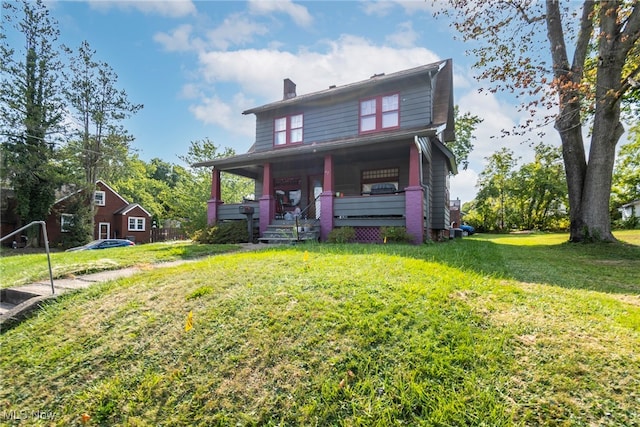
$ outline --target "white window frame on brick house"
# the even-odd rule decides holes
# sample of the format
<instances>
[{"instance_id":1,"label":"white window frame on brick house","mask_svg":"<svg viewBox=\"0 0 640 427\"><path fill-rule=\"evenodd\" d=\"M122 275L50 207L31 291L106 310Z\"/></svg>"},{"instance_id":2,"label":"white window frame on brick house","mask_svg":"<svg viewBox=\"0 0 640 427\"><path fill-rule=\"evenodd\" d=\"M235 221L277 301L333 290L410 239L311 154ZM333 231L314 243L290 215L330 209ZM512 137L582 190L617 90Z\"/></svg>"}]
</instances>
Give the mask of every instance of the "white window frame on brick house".
<instances>
[{"instance_id":1,"label":"white window frame on brick house","mask_svg":"<svg viewBox=\"0 0 640 427\"><path fill-rule=\"evenodd\" d=\"M99 191L99 190L94 192L94 199L95 205L100 206L105 206L106 200L106 195L105 191Z\"/></svg>"},{"instance_id":2,"label":"white window frame on brick house","mask_svg":"<svg viewBox=\"0 0 640 427\"><path fill-rule=\"evenodd\" d=\"M146 218L142 217L129 217L128 220L128 231L145 231L146 227Z\"/></svg>"},{"instance_id":3,"label":"white window frame on brick house","mask_svg":"<svg viewBox=\"0 0 640 427\"><path fill-rule=\"evenodd\" d=\"M70 214L62 213L60 216L60 222L61 232L65 233L70 231L70 227L72 222L73 222L74 215Z\"/></svg>"}]
</instances>

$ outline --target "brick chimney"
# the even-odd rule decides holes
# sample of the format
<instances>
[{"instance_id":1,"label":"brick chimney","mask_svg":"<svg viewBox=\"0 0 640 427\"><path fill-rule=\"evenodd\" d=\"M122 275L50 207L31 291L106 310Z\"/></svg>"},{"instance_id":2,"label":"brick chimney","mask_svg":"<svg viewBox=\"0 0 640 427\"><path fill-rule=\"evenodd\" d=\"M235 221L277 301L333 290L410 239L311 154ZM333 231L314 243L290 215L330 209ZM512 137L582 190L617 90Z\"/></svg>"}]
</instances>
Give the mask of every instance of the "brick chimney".
<instances>
[{"instance_id":1,"label":"brick chimney","mask_svg":"<svg viewBox=\"0 0 640 427\"><path fill-rule=\"evenodd\" d=\"M287 77L284 81L283 96L283 100L284 100L290 99L296 97L296 84L288 78Z\"/></svg>"}]
</instances>

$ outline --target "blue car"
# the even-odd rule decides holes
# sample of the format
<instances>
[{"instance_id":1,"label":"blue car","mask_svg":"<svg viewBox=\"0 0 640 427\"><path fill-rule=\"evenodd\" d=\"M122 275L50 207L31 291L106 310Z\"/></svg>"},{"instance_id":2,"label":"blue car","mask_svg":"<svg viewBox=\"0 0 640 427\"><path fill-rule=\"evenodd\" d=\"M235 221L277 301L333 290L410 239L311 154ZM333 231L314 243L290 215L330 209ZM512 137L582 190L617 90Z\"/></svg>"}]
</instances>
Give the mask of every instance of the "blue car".
<instances>
[{"instance_id":1,"label":"blue car","mask_svg":"<svg viewBox=\"0 0 640 427\"><path fill-rule=\"evenodd\" d=\"M125 239L99 239L91 242L85 245L68 249L67 248L67 252L73 251L90 250L111 248L118 247L126 247L135 245L135 243L129 240Z\"/></svg>"},{"instance_id":2,"label":"blue car","mask_svg":"<svg viewBox=\"0 0 640 427\"><path fill-rule=\"evenodd\" d=\"M470 235L474 234L475 230L472 226L464 224L465 225L461 225L460 227L463 231L468 233L468 235Z\"/></svg>"}]
</instances>

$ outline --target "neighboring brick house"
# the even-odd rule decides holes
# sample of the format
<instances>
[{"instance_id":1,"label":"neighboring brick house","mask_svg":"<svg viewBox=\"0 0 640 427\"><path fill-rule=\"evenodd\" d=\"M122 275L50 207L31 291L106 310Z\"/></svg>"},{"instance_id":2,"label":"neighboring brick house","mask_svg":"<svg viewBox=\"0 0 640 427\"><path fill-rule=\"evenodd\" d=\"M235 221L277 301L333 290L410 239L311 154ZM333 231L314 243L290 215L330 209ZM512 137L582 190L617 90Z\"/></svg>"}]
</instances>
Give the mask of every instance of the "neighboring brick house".
<instances>
[{"instance_id":1,"label":"neighboring brick house","mask_svg":"<svg viewBox=\"0 0 640 427\"><path fill-rule=\"evenodd\" d=\"M273 224L295 211L318 222L321 240L325 240L332 228L346 226L354 227L358 241L380 241L380 226L404 226L417 243L443 237L450 227L449 206L449 175L457 173L456 160L446 144L454 139L454 110L451 59L390 74L376 74L367 80L336 87L297 97L295 83L285 78L283 100L247 110L242 114L256 114L256 140L247 153L198 163L193 166L212 167L212 188L208 208L209 223L242 218L238 213L240 206L225 204L220 195L220 171L254 179L256 201L250 204L258 221L261 235Z\"/></svg>"},{"instance_id":2,"label":"neighboring brick house","mask_svg":"<svg viewBox=\"0 0 640 427\"><path fill-rule=\"evenodd\" d=\"M94 194L94 201L96 206L94 219L95 225L93 239L126 238L138 243L146 243L150 242L151 214L138 204L128 202L103 181L99 180L96 184L96 190ZM68 211L67 202L71 196L69 195L56 201L46 221L49 240L54 244L58 243L64 234L67 222L75 213Z\"/></svg>"}]
</instances>

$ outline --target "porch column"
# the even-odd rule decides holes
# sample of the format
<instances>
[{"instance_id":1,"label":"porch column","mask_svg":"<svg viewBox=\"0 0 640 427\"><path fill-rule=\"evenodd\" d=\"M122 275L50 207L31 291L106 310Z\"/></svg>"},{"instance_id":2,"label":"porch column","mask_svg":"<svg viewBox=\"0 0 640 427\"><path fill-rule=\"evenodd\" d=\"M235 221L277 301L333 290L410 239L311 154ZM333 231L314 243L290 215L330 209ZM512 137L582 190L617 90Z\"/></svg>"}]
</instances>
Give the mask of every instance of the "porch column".
<instances>
[{"instance_id":1,"label":"porch column","mask_svg":"<svg viewBox=\"0 0 640 427\"><path fill-rule=\"evenodd\" d=\"M273 183L271 167L271 163L265 163L263 166L263 186L262 195L259 200L260 214L259 223L260 235L262 236L271 222L271 220L275 218L275 199L273 195Z\"/></svg>"},{"instance_id":2,"label":"porch column","mask_svg":"<svg viewBox=\"0 0 640 427\"><path fill-rule=\"evenodd\" d=\"M212 171L211 192L210 197L212 197L208 200L207 219L208 225L215 225L217 221L218 206L222 204L220 186L220 170L213 168Z\"/></svg>"},{"instance_id":3,"label":"porch column","mask_svg":"<svg viewBox=\"0 0 640 427\"><path fill-rule=\"evenodd\" d=\"M424 240L424 191L420 183L420 170L421 154L416 145L411 143L410 147L409 166L409 186L405 188L405 203L406 225L407 232L414 237L414 244L421 244Z\"/></svg>"},{"instance_id":4,"label":"porch column","mask_svg":"<svg viewBox=\"0 0 640 427\"><path fill-rule=\"evenodd\" d=\"M320 202L321 206L320 213L320 222L321 232L320 236L322 241L326 241L330 232L333 228L333 222L334 184L333 161L332 155L326 154L324 160L324 167L323 190L320 196Z\"/></svg>"}]
</instances>

